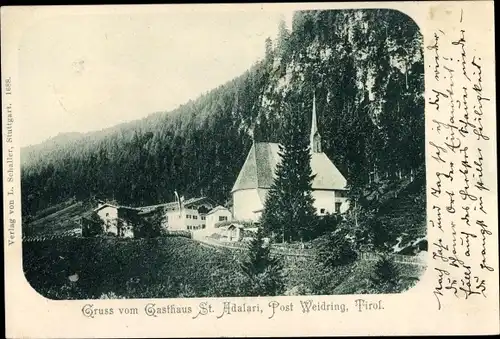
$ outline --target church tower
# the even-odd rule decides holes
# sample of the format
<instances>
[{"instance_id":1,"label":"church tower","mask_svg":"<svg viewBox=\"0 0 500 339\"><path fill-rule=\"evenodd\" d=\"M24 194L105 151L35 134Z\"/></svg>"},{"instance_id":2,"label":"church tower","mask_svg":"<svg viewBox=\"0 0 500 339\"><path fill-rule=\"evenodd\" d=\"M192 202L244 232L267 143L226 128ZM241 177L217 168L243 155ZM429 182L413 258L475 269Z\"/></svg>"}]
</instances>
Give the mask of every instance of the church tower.
<instances>
[{"instance_id":1,"label":"church tower","mask_svg":"<svg viewBox=\"0 0 500 339\"><path fill-rule=\"evenodd\" d=\"M315 94L313 97L313 107L312 116L311 129L310 142L310 146L311 152L316 153L322 153L321 146L321 137L318 131L317 124L316 111Z\"/></svg>"}]
</instances>

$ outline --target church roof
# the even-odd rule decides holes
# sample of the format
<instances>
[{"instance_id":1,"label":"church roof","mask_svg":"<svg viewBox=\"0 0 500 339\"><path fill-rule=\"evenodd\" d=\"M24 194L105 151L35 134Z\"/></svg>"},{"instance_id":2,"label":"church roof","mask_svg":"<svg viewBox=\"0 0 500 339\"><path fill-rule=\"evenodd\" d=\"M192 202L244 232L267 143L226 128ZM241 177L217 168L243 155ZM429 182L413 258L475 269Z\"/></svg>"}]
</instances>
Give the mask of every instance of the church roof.
<instances>
[{"instance_id":1,"label":"church roof","mask_svg":"<svg viewBox=\"0 0 500 339\"><path fill-rule=\"evenodd\" d=\"M274 180L275 176L276 165L280 162L279 147L277 143L258 142L253 144L251 149L233 187L232 192L239 190L257 188L270 188ZM346 189L346 180L340 172L327 156L323 153L311 153L311 164L312 172L316 175L312 184L312 189L337 190Z\"/></svg>"}]
</instances>

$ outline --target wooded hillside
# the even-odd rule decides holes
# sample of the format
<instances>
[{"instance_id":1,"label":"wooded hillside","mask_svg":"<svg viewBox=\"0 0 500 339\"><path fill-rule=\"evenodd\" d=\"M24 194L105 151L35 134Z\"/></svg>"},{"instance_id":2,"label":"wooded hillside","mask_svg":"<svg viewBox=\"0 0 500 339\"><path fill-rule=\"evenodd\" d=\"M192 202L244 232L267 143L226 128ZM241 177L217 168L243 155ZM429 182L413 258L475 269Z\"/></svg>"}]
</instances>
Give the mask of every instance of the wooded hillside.
<instances>
[{"instance_id":1,"label":"wooded hillside","mask_svg":"<svg viewBox=\"0 0 500 339\"><path fill-rule=\"evenodd\" d=\"M353 195L359 194L368 182L372 171L379 176L397 176L421 167L424 162L424 80L422 37L416 24L404 14L390 10L349 10L345 11L303 11L294 13L293 27L288 28L282 23L277 41L262 41L267 55L241 76L183 105L171 112L158 112L143 119L101 131L84 134L71 133L58 136L41 144L22 149L22 199L23 215L30 215L43 208L72 198L83 199L95 196L129 205L151 204L174 200L174 189L187 197L205 195L223 204L229 198L232 186L246 157L253 138L260 141L279 141L283 132L282 111L285 102L303 103L303 119L309 124L313 95L315 91L319 130L322 136L324 151L348 180Z\"/></svg>"}]
</instances>

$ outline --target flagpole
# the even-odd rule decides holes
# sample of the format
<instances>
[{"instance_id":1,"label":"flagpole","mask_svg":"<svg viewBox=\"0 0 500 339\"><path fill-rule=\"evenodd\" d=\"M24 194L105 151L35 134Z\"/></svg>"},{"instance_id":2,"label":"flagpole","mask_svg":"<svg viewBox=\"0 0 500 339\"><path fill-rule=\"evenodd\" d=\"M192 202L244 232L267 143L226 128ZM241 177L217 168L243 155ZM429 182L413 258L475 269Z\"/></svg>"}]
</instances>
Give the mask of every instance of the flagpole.
<instances>
[{"instance_id":1,"label":"flagpole","mask_svg":"<svg viewBox=\"0 0 500 339\"><path fill-rule=\"evenodd\" d=\"M174 193L175 193L176 200L178 204L179 208L179 217L181 217L181 207L180 198L177 191L175 189Z\"/></svg>"}]
</instances>

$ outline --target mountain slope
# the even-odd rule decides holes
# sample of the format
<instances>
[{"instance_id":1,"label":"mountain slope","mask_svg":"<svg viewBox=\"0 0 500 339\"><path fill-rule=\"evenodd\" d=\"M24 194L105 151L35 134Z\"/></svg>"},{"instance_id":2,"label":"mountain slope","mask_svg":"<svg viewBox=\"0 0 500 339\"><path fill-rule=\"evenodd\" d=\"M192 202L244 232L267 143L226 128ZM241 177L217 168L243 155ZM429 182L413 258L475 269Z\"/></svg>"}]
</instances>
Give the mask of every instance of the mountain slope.
<instances>
[{"instance_id":1,"label":"mountain slope","mask_svg":"<svg viewBox=\"0 0 500 339\"><path fill-rule=\"evenodd\" d=\"M405 173L424 164L424 137L422 37L416 25L402 13L390 10L350 10L346 11L303 11L295 13L291 32L282 23L277 41L265 40L266 57L239 77L170 112L158 112L146 118L97 132L58 138L43 144L23 149L22 186L23 214L28 215L69 198L85 199L91 196L115 199L124 204L135 205L150 204L174 199L174 189L187 197L204 194L221 203L225 202L254 139L258 141L279 141L282 133L291 133L282 129L282 119L287 119L288 105L300 105L304 124L309 124L313 92L316 92L318 121L324 151L347 178L354 196L367 184L370 172L391 175L401 172Z\"/></svg>"}]
</instances>

